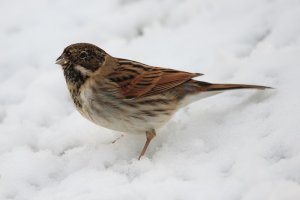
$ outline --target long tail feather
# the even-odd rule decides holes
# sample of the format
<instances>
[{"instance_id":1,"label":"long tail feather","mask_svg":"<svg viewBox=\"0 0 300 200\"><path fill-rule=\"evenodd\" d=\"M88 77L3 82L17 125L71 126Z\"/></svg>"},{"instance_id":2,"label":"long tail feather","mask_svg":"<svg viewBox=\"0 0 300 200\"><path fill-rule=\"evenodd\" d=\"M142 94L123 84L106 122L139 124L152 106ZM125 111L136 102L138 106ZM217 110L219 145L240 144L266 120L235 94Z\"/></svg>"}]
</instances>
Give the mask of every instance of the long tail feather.
<instances>
[{"instance_id":1,"label":"long tail feather","mask_svg":"<svg viewBox=\"0 0 300 200\"><path fill-rule=\"evenodd\" d=\"M220 91L225 90L242 89L257 89L261 90L266 89L273 89L273 88L265 86L256 85L238 84L215 84L206 82L198 81L197 80L197 84L199 87L199 91Z\"/></svg>"},{"instance_id":2,"label":"long tail feather","mask_svg":"<svg viewBox=\"0 0 300 200\"><path fill-rule=\"evenodd\" d=\"M227 90L242 89L257 89L261 90L266 89L273 89L270 87L257 85L237 84L216 84L205 82L193 80L191 80L188 84L190 85L188 85L191 90L191 91L190 95L186 95L182 102L181 103L181 107L183 107L191 103L199 100L205 98L221 93Z\"/></svg>"}]
</instances>

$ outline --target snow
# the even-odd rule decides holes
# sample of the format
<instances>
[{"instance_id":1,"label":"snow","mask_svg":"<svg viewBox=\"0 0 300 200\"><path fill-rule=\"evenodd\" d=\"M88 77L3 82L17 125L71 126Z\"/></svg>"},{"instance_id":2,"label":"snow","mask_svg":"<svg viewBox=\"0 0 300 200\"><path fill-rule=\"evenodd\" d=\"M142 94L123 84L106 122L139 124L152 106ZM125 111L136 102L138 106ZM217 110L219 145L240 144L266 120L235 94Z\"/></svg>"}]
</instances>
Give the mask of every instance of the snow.
<instances>
[{"instance_id":1,"label":"snow","mask_svg":"<svg viewBox=\"0 0 300 200\"><path fill-rule=\"evenodd\" d=\"M299 86L300 62L300 2L296 0L152 0L71 1L37 0L18 1L14 0L1 0L0 5L0 42L0 200L47 200L142 199L269 200L300 200L300 194L300 102ZM132 59L156 66L170 67L187 71L205 73L198 79L211 82L257 84L271 86L277 89L268 91L232 91L199 101L179 111L169 123L158 131L144 158L138 162L137 157L145 141L145 136L126 135L114 144L110 143L121 134L99 127L86 120L73 108L60 67L54 64L55 60L66 46L77 42L88 42L96 44L114 56Z\"/></svg>"}]
</instances>

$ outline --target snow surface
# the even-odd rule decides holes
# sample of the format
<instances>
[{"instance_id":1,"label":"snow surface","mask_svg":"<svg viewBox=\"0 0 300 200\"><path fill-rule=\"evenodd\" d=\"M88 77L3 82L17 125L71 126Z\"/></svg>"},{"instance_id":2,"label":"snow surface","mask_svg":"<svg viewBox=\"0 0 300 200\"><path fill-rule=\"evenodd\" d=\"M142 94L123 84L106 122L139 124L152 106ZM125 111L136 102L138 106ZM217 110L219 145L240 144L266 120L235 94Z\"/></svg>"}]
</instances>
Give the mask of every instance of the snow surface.
<instances>
[{"instance_id":1,"label":"snow surface","mask_svg":"<svg viewBox=\"0 0 300 200\"><path fill-rule=\"evenodd\" d=\"M112 0L108 1L34 0L21 1L15 0L1 0L0 5L0 52L0 199L31 200L112 200L116 199L209 200L300 200L300 93L300 0L294 0ZM207 74L198 79L212 82L260 84L275 87L273 91L236 91L224 93L195 103L182 110L163 128L159 130L145 157L140 162L136 159L145 141L145 136L127 135L114 144L110 143L121 134L99 127L82 118L72 105L60 67L54 64L55 60L66 46L78 42L88 42L96 44L115 56L127 58L158 66L163 66Z\"/></svg>"}]
</instances>

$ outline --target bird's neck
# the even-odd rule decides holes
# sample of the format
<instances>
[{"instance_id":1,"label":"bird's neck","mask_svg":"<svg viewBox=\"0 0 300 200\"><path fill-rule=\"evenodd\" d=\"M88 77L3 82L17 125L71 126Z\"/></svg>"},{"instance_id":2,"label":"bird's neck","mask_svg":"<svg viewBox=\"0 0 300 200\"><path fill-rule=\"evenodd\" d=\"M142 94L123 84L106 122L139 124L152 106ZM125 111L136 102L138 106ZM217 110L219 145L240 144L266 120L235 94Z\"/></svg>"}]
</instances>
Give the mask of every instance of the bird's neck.
<instances>
[{"instance_id":1,"label":"bird's neck","mask_svg":"<svg viewBox=\"0 0 300 200\"><path fill-rule=\"evenodd\" d=\"M77 86L78 88L78 90L83 83L90 77L86 74L84 74L79 71L75 69L73 64L70 65L65 67L64 68L64 74L67 84L71 84Z\"/></svg>"},{"instance_id":2,"label":"bird's neck","mask_svg":"<svg viewBox=\"0 0 300 200\"><path fill-rule=\"evenodd\" d=\"M80 88L85 82L89 77L88 75L84 74L83 74L79 71L75 69L73 65L71 63L71 65L64 67L64 74L68 88L74 102L77 107L81 107L82 106L80 100Z\"/></svg>"}]
</instances>

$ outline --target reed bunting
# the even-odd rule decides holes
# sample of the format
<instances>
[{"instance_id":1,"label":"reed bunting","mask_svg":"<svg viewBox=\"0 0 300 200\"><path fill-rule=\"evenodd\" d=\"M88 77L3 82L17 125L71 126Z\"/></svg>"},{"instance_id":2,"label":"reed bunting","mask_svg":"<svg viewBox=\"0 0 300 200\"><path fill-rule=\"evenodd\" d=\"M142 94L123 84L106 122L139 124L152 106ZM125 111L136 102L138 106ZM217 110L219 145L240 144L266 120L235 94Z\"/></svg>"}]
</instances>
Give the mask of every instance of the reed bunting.
<instances>
[{"instance_id":1,"label":"reed bunting","mask_svg":"<svg viewBox=\"0 0 300 200\"><path fill-rule=\"evenodd\" d=\"M234 84L215 84L192 79L203 74L197 73L193 73L171 69L151 66L135 61L113 57L95 45L86 43L78 43L66 47L61 55L55 62L62 67L68 88L75 105L77 109L84 117L98 125L114 130L129 133L146 134L146 142L138 158L139 159L144 155L149 144L156 134L155 130L163 126L172 116L179 109L197 100L220 93L226 90L241 89L265 89L270 87L256 85Z\"/></svg>"}]
</instances>

